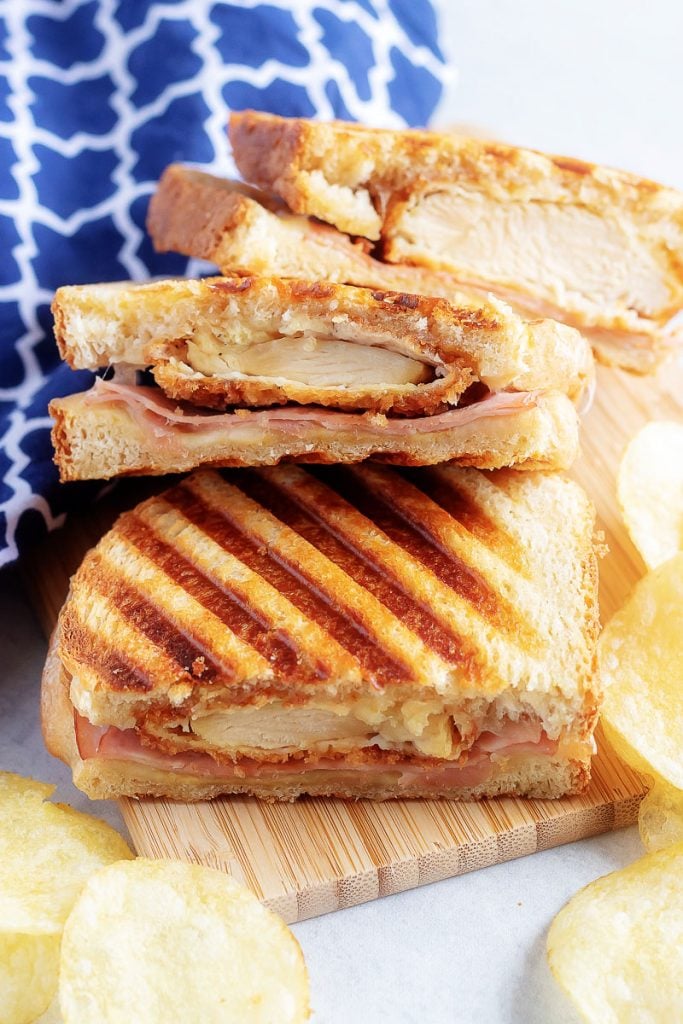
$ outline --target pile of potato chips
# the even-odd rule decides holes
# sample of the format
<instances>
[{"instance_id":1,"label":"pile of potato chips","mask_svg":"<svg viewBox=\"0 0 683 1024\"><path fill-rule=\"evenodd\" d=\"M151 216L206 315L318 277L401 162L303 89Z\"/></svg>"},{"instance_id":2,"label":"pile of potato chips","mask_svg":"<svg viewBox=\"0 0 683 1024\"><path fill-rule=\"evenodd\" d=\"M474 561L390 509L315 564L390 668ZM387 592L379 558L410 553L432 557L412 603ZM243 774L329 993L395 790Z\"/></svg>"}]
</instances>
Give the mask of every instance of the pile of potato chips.
<instances>
[{"instance_id":1,"label":"pile of potato chips","mask_svg":"<svg viewBox=\"0 0 683 1024\"><path fill-rule=\"evenodd\" d=\"M0 772L0 1020L5 1024L28 1024L46 1013L40 1020L68 1024L148 1024L228 1022L298 1024L309 1017L307 972L301 951L289 929L248 891L220 871L188 863L135 859L120 834L98 819L47 801L55 787Z\"/></svg>"},{"instance_id":2,"label":"pile of potato chips","mask_svg":"<svg viewBox=\"0 0 683 1024\"><path fill-rule=\"evenodd\" d=\"M606 625L598 645L599 670L606 693L601 721L608 739L622 759L652 780L652 786L639 811L639 831L648 855L628 867L595 881L576 895L555 918L548 937L548 957L552 972L589 1023L605 1024L672 1022L683 1018L683 553L683 424L651 422L630 443L622 460L618 481L618 497L627 528L648 569L627 602Z\"/></svg>"}]
</instances>

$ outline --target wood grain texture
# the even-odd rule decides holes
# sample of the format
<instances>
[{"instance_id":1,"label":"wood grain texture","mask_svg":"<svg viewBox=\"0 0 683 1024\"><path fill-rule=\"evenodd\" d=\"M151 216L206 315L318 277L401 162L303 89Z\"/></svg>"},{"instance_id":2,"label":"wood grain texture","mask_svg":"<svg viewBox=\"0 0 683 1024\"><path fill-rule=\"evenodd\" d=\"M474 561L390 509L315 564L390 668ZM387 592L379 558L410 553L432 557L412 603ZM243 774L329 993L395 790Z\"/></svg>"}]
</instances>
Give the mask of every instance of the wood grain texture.
<instances>
[{"instance_id":1,"label":"wood grain texture","mask_svg":"<svg viewBox=\"0 0 683 1024\"><path fill-rule=\"evenodd\" d=\"M347 802L330 799L304 799L295 804L267 804L248 798L224 798L208 803L185 805L163 800L122 801L123 814L138 853L151 857L176 857L222 868L243 882L290 923L634 823L644 788L638 776L617 759L598 730L598 752L589 789L583 795L554 801L500 799L468 804L444 801ZM572 473L593 498L609 550L601 566L600 598L603 620L619 607L644 568L622 525L614 493L617 465L626 442L649 419L683 419L683 373L677 365L662 369L656 382L599 367L597 396L583 426L583 453ZM126 482L31 553L24 562L24 574L35 608L49 634L68 590L68 580L86 551L111 524L118 512L169 484L165 481Z\"/></svg>"}]
</instances>

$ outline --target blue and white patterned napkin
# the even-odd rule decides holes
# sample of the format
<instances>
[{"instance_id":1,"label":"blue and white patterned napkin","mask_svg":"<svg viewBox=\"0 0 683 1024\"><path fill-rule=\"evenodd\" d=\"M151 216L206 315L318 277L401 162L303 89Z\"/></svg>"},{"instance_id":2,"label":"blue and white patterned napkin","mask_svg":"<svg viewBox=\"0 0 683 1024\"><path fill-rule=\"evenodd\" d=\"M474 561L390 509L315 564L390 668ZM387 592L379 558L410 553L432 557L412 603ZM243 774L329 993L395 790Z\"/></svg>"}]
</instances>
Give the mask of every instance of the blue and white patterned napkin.
<instances>
[{"instance_id":1,"label":"blue and white patterned napkin","mask_svg":"<svg viewBox=\"0 0 683 1024\"><path fill-rule=\"evenodd\" d=\"M143 230L149 197L164 167L172 161L194 162L223 175L234 174L226 133L228 110L251 107L285 115L335 117L391 127L426 125L439 99L447 70L438 44L435 13L429 0L245 0L231 4L200 0L14 0L0 6L0 236L5 255L0 265L0 566L15 559L21 548L61 522L68 507L90 499L92 488L85 484L58 485L49 437L48 400L87 387L91 375L61 366L52 333L49 304L59 285L193 272L185 257L155 254Z\"/></svg>"}]
</instances>

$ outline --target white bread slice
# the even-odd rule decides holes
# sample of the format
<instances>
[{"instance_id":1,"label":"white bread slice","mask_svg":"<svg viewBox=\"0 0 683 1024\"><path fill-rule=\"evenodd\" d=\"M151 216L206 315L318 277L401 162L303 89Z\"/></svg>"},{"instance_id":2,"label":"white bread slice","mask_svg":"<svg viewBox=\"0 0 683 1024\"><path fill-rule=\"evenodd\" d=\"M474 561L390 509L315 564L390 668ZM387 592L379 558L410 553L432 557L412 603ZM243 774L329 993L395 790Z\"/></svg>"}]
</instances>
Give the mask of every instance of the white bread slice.
<instances>
[{"instance_id":1,"label":"white bread slice","mask_svg":"<svg viewBox=\"0 0 683 1024\"><path fill-rule=\"evenodd\" d=\"M382 240L382 257L394 263L412 263L448 272L463 286L486 287L520 308L591 330L607 360L648 372L677 340L675 329L666 326L683 307L683 197L677 191L617 170L480 139L418 131L383 131L340 122L324 123L245 111L231 116L230 134L238 167L246 179L281 196L295 213L317 216L349 233Z\"/></svg>"},{"instance_id":2,"label":"white bread slice","mask_svg":"<svg viewBox=\"0 0 683 1024\"><path fill-rule=\"evenodd\" d=\"M264 412L250 414L261 419L251 422L246 411L207 418L206 426L196 430L165 419L163 406L160 415L151 415L118 396L93 398L92 392L53 400L49 411L55 422L52 438L61 480L106 479L121 475L160 474L186 471L202 465L219 466L271 465L283 461L352 463L374 457L404 465L428 465L448 461L480 468L555 469L569 467L578 453L578 422L575 408L565 395L554 393L523 397L519 407L503 414L481 415L462 424L440 429L438 415L405 422L422 424L415 430L401 428L401 434L391 431L392 420L349 413L323 413L318 423L304 420L292 430L264 419Z\"/></svg>"}]
</instances>

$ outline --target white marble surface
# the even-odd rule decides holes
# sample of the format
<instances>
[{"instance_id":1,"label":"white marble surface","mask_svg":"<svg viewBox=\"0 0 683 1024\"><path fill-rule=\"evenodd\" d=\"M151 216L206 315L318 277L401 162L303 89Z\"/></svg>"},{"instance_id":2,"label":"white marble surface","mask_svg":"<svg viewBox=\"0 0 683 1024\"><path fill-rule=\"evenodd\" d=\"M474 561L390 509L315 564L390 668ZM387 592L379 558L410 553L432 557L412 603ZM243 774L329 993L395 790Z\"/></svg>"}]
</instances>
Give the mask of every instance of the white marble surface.
<instances>
[{"instance_id":1,"label":"white marble surface","mask_svg":"<svg viewBox=\"0 0 683 1024\"><path fill-rule=\"evenodd\" d=\"M634 828L546 852L310 921L294 927L309 964L316 1024L351 1024L366 1021L418 1024L569 1024L577 1019L549 976L543 952L548 924L569 896L585 883L636 858L642 851ZM678 130L683 81L680 41L683 34L683 5L676 2L625 3L621 0L579 0L553 5L542 0L445 0L445 42L459 69L458 84L441 107L441 123L467 122L507 140L622 166L682 187L683 183L683 134ZM92 805L71 786L66 769L43 750L38 723L38 689L45 644L13 574L0 574L0 767L56 781L59 798L96 812L122 828L115 805Z\"/></svg>"}]
</instances>

